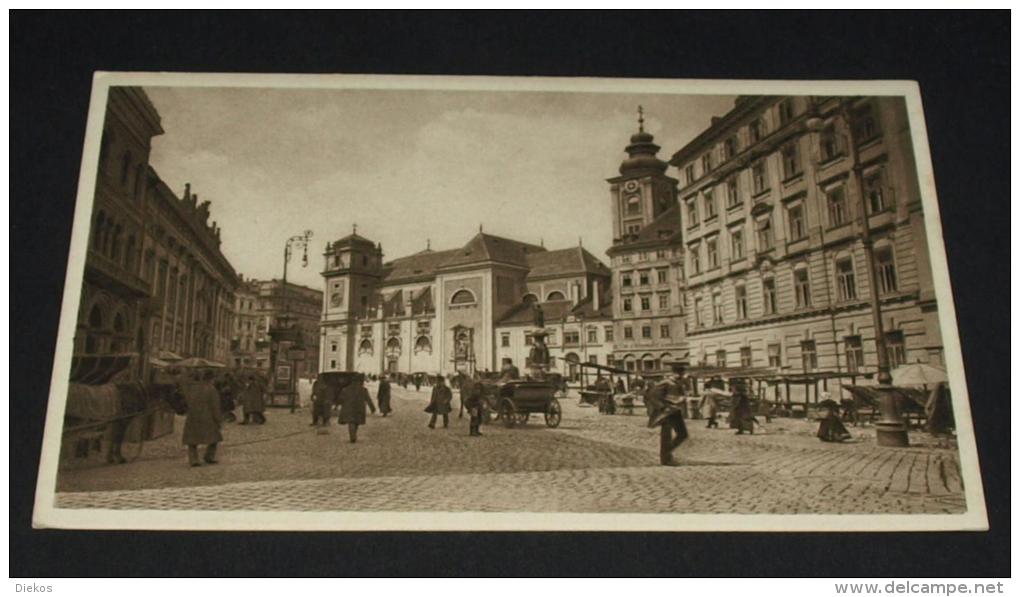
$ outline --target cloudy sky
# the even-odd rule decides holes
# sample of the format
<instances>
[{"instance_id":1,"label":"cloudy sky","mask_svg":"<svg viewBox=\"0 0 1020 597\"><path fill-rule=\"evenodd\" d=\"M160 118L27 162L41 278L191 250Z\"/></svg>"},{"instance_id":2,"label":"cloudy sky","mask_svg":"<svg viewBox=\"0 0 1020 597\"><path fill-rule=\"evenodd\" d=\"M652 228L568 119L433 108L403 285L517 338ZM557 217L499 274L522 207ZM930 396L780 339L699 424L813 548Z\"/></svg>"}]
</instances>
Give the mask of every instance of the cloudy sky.
<instances>
[{"instance_id":1,"label":"cloudy sky","mask_svg":"<svg viewBox=\"0 0 1020 597\"><path fill-rule=\"evenodd\" d=\"M424 249L429 238L435 250L461 246L483 226L486 232L556 248L577 245L580 236L585 247L602 260L611 242L609 190L605 179L616 175L630 135L636 131L636 107L644 105L647 130L655 135L663 160L708 126L711 116L724 114L732 105L733 96L709 96L594 93L187 88L149 87L146 91L160 113L166 133L154 139L151 162L166 183L180 195L187 181L201 200L211 200L211 218L222 226L223 251L239 273L258 278L280 277L285 239L310 228L313 232L308 268L301 269L299 259L291 262L288 279L315 287L321 286L322 253L326 244L349 233L356 222L359 234L382 244L387 260Z\"/></svg>"}]
</instances>

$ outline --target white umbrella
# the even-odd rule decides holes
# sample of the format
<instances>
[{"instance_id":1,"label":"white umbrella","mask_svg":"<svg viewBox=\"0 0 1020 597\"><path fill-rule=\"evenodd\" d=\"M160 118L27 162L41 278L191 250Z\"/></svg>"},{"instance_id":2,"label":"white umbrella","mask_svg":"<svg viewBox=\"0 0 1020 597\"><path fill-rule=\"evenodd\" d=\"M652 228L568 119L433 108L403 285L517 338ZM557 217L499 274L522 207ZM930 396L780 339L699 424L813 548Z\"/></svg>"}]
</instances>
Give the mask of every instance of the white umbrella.
<instances>
[{"instance_id":1,"label":"white umbrella","mask_svg":"<svg viewBox=\"0 0 1020 597\"><path fill-rule=\"evenodd\" d=\"M896 386L928 386L949 381L945 369L922 363L915 363L898 367L891 372L893 383Z\"/></svg>"}]
</instances>

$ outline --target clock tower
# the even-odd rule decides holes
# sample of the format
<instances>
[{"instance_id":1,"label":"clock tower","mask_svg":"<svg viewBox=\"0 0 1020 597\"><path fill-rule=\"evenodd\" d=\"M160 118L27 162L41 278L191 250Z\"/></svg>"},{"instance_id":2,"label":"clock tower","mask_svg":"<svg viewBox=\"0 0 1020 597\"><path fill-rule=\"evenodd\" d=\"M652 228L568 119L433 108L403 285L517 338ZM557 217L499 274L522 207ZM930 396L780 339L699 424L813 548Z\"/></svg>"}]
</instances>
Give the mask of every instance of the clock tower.
<instances>
[{"instance_id":1,"label":"clock tower","mask_svg":"<svg viewBox=\"0 0 1020 597\"><path fill-rule=\"evenodd\" d=\"M613 215L614 239L625 241L634 236L676 203L678 181L666 175L668 163L656 157L660 147L654 143L654 136L644 130L643 108L639 106L638 132L631 136L630 143L625 150L628 156L619 167L620 176L608 179L611 186L611 207Z\"/></svg>"},{"instance_id":2,"label":"clock tower","mask_svg":"<svg viewBox=\"0 0 1020 597\"><path fill-rule=\"evenodd\" d=\"M325 251L323 314L321 326L322 341L320 341L321 353L320 371L340 370L349 371L354 368L355 341L357 337L357 321L373 315L374 301L382 271L383 252L380 246L357 234L356 226L353 233L328 245Z\"/></svg>"}]
</instances>

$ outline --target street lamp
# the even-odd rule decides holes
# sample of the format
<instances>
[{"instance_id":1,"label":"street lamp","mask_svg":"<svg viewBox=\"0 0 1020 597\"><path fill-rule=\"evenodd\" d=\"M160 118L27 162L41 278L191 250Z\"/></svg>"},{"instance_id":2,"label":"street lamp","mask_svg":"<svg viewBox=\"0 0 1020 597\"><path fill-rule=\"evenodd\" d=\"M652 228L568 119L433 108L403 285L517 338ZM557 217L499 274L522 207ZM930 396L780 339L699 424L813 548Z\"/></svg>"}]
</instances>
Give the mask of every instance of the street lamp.
<instances>
[{"instance_id":1,"label":"street lamp","mask_svg":"<svg viewBox=\"0 0 1020 597\"><path fill-rule=\"evenodd\" d=\"M278 319L282 334L278 335L276 358L276 364L283 360L289 360L288 355L283 354L283 340L288 334L290 317L289 312L289 295L287 277L288 265L292 254L295 249L302 249L302 267L308 267L308 246L313 233L309 230L305 230L302 234L290 237L285 244L283 275L282 283L283 303L282 315ZM288 393L291 413L296 412L296 393L294 389L296 372L292 362L288 386Z\"/></svg>"},{"instance_id":2,"label":"street lamp","mask_svg":"<svg viewBox=\"0 0 1020 597\"><path fill-rule=\"evenodd\" d=\"M888 391L884 391L892 382L879 295L879 280L874 258L874 245L870 228L867 201L864 191L863 170L855 137L855 130L851 108L852 98L840 98L838 110L847 130L847 140L852 172L859 208L860 239L864 250L870 288L869 297L874 329L877 355L877 379L880 397L879 406L881 417L876 423L876 437L878 445L905 447L909 444L905 425L897 409L894 395ZM809 131L818 132L823 129L823 121L817 114L805 121Z\"/></svg>"}]
</instances>

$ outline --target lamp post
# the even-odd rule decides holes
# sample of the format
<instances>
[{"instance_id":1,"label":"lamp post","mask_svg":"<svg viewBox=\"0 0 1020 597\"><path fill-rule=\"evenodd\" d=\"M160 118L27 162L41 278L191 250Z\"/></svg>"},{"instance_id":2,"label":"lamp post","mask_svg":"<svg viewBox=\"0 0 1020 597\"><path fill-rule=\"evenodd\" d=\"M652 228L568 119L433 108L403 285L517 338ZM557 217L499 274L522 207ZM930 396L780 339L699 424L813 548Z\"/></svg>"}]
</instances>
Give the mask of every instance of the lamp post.
<instances>
[{"instance_id":1,"label":"lamp post","mask_svg":"<svg viewBox=\"0 0 1020 597\"><path fill-rule=\"evenodd\" d=\"M852 174L858 202L860 237L864 251L869 283L869 299L876 344L877 360L877 379L880 396L879 406L881 417L876 423L876 440L879 445L899 447L906 447L909 443L905 425L897 409L894 394L886 390L892 382L885 337L879 292L879 278L874 258L874 245L870 228L867 200L864 191L863 170L855 137L855 131L851 107L852 98L840 98L838 110L847 130L847 140ZM806 121L808 130L816 132L822 129L822 120L817 115Z\"/></svg>"},{"instance_id":2,"label":"lamp post","mask_svg":"<svg viewBox=\"0 0 1020 597\"><path fill-rule=\"evenodd\" d=\"M283 301L282 315L278 317L279 327L284 330L277 343L276 364L283 360L289 360L288 355L283 354L282 339L286 337L290 319L289 312L289 293L287 285L287 274L289 261L294 250L302 249L302 267L308 267L308 246L313 233L309 230L305 230L302 234L290 237L285 244L282 285ZM294 363L291 363L291 370L287 388L291 413L296 412L295 379Z\"/></svg>"}]
</instances>

